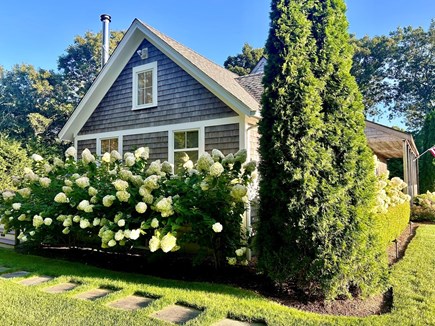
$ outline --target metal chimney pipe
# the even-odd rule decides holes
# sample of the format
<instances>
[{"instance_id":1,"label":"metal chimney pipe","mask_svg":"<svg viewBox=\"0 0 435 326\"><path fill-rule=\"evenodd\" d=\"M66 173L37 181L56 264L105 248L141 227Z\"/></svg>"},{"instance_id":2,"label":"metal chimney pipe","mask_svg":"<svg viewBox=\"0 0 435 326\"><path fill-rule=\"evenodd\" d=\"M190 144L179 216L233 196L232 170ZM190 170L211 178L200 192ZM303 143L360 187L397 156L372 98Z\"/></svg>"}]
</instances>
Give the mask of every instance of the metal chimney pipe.
<instances>
[{"instance_id":1,"label":"metal chimney pipe","mask_svg":"<svg viewBox=\"0 0 435 326\"><path fill-rule=\"evenodd\" d=\"M103 41L102 48L102 67L105 65L109 58L109 44L110 40L109 31L109 24L111 21L111 16L107 14L102 14L100 17L101 20L103 25L102 36L102 43Z\"/></svg>"}]
</instances>

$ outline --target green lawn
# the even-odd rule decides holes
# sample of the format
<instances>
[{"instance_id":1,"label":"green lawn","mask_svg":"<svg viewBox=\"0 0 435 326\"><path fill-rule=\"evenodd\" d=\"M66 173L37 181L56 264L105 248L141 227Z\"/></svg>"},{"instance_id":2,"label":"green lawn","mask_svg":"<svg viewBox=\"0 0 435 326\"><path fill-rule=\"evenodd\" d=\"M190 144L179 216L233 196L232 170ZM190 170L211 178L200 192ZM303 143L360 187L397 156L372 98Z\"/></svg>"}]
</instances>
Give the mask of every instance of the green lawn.
<instances>
[{"instance_id":1,"label":"green lawn","mask_svg":"<svg viewBox=\"0 0 435 326\"><path fill-rule=\"evenodd\" d=\"M416 236L409 246L405 258L393 267L392 278L394 286L394 307L392 313L386 315L363 318L336 317L309 313L286 307L265 299L251 292L215 284L195 283L167 280L147 276L114 272L79 264L33 256L20 255L10 250L0 248L0 265L9 267L13 270L28 270L34 275L49 275L57 278L48 283L31 287L18 284L19 279L9 280L0 279L0 325L168 325L148 315L176 302L184 303L205 310L198 318L188 322L188 325L210 325L229 315L246 320L263 320L269 325L435 325L435 224L419 227ZM108 307L107 303L134 293L140 293L159 298L148 307L132 312L119 310ZM109 287L118 290L107 296L92 302L74 298L75 294L98 287ZM70 280L83 284L70 292L62 294L50 294L41 290L45 287Z\"/></svg>"}]
</instances>

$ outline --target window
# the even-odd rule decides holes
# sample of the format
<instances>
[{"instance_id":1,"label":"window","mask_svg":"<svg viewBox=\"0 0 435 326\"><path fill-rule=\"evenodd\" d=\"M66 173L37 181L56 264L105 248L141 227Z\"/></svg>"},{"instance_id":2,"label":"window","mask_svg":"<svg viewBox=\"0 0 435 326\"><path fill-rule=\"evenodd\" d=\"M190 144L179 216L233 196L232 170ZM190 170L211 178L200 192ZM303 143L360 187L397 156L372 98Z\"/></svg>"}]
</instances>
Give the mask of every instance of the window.
<instances>
[{"instance_id":1,"label":"window","mask_svg":"<svg viewBox=\"0 0 435 326\"><path fill-rule=\"evenodd\" d=\"M191 130L189 131L180 131L174 132L174 168L175 172L179 171L186 160L186 156L195 163L198 159L199 153L199 130Z\"/></svg>"},{"instance_id":2,"label":"window","mask_svg":"<svg viewBox=\"0 0 435 326\"><path fill-rule=\"evenodd\" d=\"M133 109L140 109L152 107L157 106L157 61L152 63L143 65L133 68Z\"/></svg>"},{"instance_id":3,"label":"window","mask_svg":"<svg viewBox=\"0 0 435 326\"><path fill-rule=\"evenodd\" d=\"M100 140L101 150L101 155L102 155L107 152L109 153L113 150L119 151L119 143L118 138L111 138L107 139L102 139Z\"/></svg>"}]
</instances>

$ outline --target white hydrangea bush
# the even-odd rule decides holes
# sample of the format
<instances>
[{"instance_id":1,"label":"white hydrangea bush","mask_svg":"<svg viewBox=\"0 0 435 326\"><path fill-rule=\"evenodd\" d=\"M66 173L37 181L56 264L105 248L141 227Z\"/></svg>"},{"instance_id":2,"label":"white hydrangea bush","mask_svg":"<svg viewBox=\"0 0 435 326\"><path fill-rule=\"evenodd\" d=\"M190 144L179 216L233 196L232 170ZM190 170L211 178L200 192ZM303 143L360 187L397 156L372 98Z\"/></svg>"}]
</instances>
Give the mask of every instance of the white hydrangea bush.
<instances>
[{"instance_id":1,"label":"white hydrangea bush","mask_svg":"<svg viewBox=\"0 0 435 326\"><path fill-rule=\"evenodd\" d=\"M256 175L256 162L246 162L246 150L225 156L216 149L211 154L203 153L195 164L187 158L182 171L174 176L169 162L154 161L148 164L149 148L142 147L133 152L122 155L116 151L105 153L99 159L86 148L79 157L75 148L71 147L66 150L64 159L56 158L50 163L37 154L33 154L33 167L24 169L22 178L15 178L18 187L18 191L4 191L0 197L0 223L5 224L6 229L15 229L21 242L29 241L51 245L60 242L85 246L99 242L102 248L118 248L147 247L150 252L160 251L166 253L176 251L185 243L196 243L207 252L214 251L214 256L223 261L228 254L233 254L242 245L243 233L241 226L241 218L247 207L249 185L253 183Z\"/></svg>"},{"instance_id":2,"label":"white hydrangea bush","mask_svg":"<svg viewBox=\"0 0 435 326\"><path fill-rule=\"evenodd\" d=\"M377 181L377 194L376 201L375 212L382 214L387 212L389 208L397 206L410 201L411 197L402 191L408 186L401 178L397 177L393 177L392 179L388 179L388 173L380 175Z\"/></svg>"}]
</instances>

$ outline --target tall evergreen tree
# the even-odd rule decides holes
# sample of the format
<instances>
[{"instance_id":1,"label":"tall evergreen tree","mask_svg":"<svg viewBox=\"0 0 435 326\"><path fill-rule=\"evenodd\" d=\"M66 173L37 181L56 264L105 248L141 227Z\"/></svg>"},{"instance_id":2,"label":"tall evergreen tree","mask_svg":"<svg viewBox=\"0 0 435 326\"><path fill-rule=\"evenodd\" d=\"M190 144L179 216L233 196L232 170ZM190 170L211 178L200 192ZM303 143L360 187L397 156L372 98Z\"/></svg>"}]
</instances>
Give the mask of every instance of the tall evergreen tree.
<instances>
[{"instance_id":1,"label":"tall evergreen tree","mask_svg":"<svg viewBox=\"0 0 435 326\"><path fill-rule=\"evenodd\" d=\"M329 299L342 295L349 295L353 289L359 289L363 295L378 290L385 285L387 264L373 227L374 161L364 135L364 121L362 99L354 79L350 73L352 62L352 48L350 44L343 0L272 0L271 15L271 25L266 46L268 60L263 81L265 89L262 101L262 118L259 125L261 162L259 168L262 177L260 183L260 219L257 238L258 260L259 267L277 282L287 282L312 294L323 295Z\"/></svg>"},{"instance_id":2,"label":"tall evergreen tree","mask_svg":"<svg viewBox=\"0 0 435 326\"><path fill-rule=\"evenodd\" d=\"M429 153L425 153L419 160L419 179L420 193L424 193L428 191L435 192L435 158ZM419 149L421 153L422 153L429 148L435 146L435 110L430 113L426 115L422 129L417 136L416 140L420 148Z\"/></svg>"}]
</instances>

